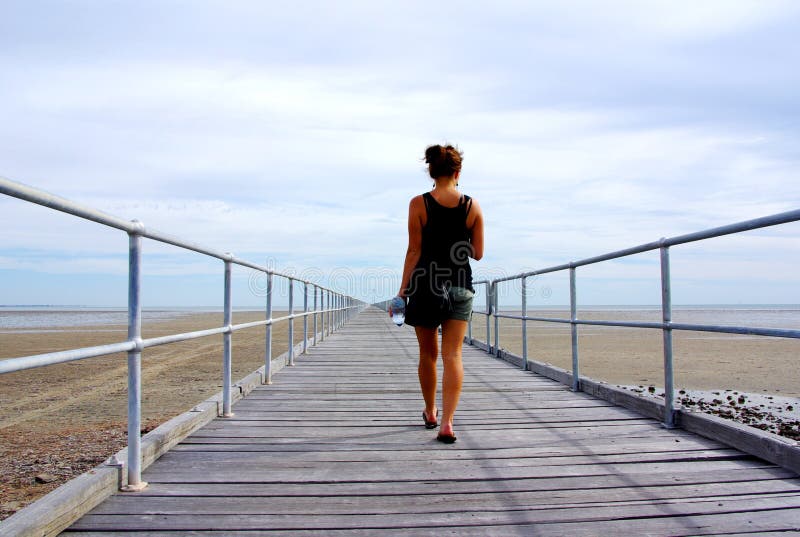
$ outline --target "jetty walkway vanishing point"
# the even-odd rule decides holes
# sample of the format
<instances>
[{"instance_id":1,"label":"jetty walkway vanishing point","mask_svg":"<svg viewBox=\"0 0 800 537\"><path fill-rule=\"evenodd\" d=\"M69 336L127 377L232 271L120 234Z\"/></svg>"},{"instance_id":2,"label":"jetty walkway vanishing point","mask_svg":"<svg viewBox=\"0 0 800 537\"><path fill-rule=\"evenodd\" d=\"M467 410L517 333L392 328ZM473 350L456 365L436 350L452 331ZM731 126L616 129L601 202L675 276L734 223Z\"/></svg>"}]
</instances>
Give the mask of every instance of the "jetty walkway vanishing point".
<instances>
[{"instance_id":1,"label":"jetty walkway vanishing point","mask_svg":"<svg viewBox=\"0 0 800 537\"><path fill-rule=\"evenodd\" d=\"M98 212L1 178L0 192L124 230L130 236L129 339L118 344L0 361L0 373L123 351L129 356L129 446L117 456L0 523L0 535L186 535L601 535L610 532L627 535L731 535L800 533L800 449L795 442L715 417L672 407L671 396L662 404L578 375L578 349L573 343L573 371L561 370L501 349L496 328L491 345L491 321L497 322L497 280L488 283L485 315L487 341L464 347L465 385L455 424L458 442L444 446L421 423L422 404L416 375L417 347L413 329L394 326L383 310L310 282L305 282ZM225 326L214 330L141 340L139 295L141 238L167 242L224 261ZM142 353L147 347L213 335L223 335L223 392L140 438L139 368ZM570 270L572 319L550 319L572 325L603 323L578 320L575 314L575 268L647 249L661 249L664 323L623 323L664 332L666 386L670 387L670 330L690 329L798 338L798 331L734 327L692 327L670 324L668 249L671 245L800 219L800 211L654 243L542 271ZM302 312L290 302L288 317L273 320L268 292L265 321L230 325L230 264L241 264L289 280L289 289L302 288ZM267 326L267 361L261 369L235 384L229 376L233 332L255 326ZM289 323L290 337L296 320L303 323L303 342L279 357L271 356L271 325L279 321ZM523 297L522 326L528 321Z\"/></svg>"}]
</instances>

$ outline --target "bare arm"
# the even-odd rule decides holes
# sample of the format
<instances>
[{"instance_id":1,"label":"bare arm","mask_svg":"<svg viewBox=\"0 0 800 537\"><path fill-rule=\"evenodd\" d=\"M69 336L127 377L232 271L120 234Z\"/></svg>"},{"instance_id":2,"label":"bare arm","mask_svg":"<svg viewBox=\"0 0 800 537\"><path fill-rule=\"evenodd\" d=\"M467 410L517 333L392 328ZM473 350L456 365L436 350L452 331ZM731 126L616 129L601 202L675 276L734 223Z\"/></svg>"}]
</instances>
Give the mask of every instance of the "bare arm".
<instances>
[{"instance_id":1,"label":"bare arm","mask_svg":"<svg viewBox=\"0 0 800 537\"><path fill-rule=\"evenodd\" d=\"M467 226L470 232L470 243L472 247L472 253L471 257L477 261L483 257L484 249L484 222L482 210L477 201L473 198L472 203L472 207L468 216L467 222Z\"/></svg>"},{"instance_id":2,"label":"bare arm","mask_svg":"<svg viewBox=\"0 0 800 537\"><path fill-rule=\"evenodd\" d=\"M424 202L421 196L417 196L411 200L409 207L408 230L409 237L400 289L397 296L405 296L405 291L410 284L411 275L419 260L421 255L422 237L422 232L424 212Z\"/></svg>"}]
</instances>

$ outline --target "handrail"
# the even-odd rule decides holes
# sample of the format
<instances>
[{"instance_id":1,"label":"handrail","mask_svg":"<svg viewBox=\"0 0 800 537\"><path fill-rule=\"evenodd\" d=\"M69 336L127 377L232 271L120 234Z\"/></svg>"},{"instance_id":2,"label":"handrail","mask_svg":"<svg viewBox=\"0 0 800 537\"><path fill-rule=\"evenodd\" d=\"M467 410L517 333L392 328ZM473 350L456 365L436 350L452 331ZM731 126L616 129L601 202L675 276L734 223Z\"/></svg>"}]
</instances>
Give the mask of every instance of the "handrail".
<instances>
[{"instance_id":1,"label":"handrail","mask_svg":"<svg viewBox=\"0 0 800 537\"><path fill-rule=\"evenodd\" d=\"M499 318L522 320L522 367L528 370L527 322L531 321L567 324L571 325L572 363L572 390L581 391L580 379L577 328L581 325L607 326L663 330L665 404L663 421L664 427L671 428L675 426L672 330L678 330L741 334L800 339L800 330L702 324L672 323L671 284L669 254L670 248L674 246L767 227L800 221L800 209L772 215L655 241L577 261L503 277L474 281L473 285L486 285L486 311L472 311L486 316L486 348L489 353L499 357ZM580 320L577 316L577 268L653 250L660 250L662 322L644 322L589 320ZM570 319L530 316L527 311L526 278L569 269L570 279ZM498 306L498 284L521 279L521 315L501 313ZM472 320L469 320L467 340L472 345ZM490 318L494 318L494 344L491 343Z\"/></svg>"},{"instance_id":2,"label":"handrail","mask_svg":"<svg viewBox=\"0 0 800 537\"><path fill-rule=\"evenodd\" d=\"M127 232L129 239L128 303L128 336L126 341L104 345L0 360L0 374L122 352L128 352L128 457L127 484L124 489L130 491L142 490L146 485L141 479L141 353L146 348L219 334L223 335L223 374L222 417L230 417L232 397L231 362L232 335L234 331L266 325L264 384L270 384L272 372L272 325L278 322L288 321L288 364L294 365L294 319L303 318L303 353L307 352L309 316L313 316L313 345L317 344L317 333L322 339L339 328L354 314L367 306L363 301L312 282L237 258L233 254L212 249L146 227L137 220L129 221L29 186L0 177L0 193ZM141 335L141 266L142 238L146 238L222 260L224 264L224 306L222 327L145 339ZM264 320L232 325L232 310L231 269L234 264L264 273L268 277ZM288 280L289 297L288 316L272 318L273 279L277 276ZM303 284L303 312L295 312L293 303L294 289L297 283ZM313 292L313 309L309 309L308 296L310 287ZM318 333L318 318L322 329Z\"/></svg>"}]
</instances>

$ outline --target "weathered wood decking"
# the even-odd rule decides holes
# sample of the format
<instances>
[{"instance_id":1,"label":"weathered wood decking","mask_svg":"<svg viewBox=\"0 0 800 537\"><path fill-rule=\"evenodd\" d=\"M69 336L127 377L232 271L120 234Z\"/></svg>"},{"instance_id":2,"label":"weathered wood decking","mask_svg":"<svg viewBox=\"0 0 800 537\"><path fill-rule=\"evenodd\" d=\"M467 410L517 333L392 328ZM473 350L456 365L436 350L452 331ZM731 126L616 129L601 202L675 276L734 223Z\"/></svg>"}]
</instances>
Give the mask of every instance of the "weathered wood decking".
<instances>
[{"instance_id":1,"label":"weathered wood decking","mask_svg":"<svg viewBox=\"0 0 800 537\"><path fill-rule=\"evenodd\" d=\"M143 493L114 495L66 531L71 537L134 532L138 535L274 535L330 536L345 535L710 535L800 531L800 480L794 473L681 430L664 430L657 422L517 369L474 348L464 347L465 385L456 421L457 443L447 446L434 441L436 432L424 429L421 419L422 404L416 377L416 342L412 329L393 327L384 313L372 307L274 377L273 385L260 387L234 407L234 418L214 420L153 464L143 475L151 486Z\"/></svg>"}]
</instances>

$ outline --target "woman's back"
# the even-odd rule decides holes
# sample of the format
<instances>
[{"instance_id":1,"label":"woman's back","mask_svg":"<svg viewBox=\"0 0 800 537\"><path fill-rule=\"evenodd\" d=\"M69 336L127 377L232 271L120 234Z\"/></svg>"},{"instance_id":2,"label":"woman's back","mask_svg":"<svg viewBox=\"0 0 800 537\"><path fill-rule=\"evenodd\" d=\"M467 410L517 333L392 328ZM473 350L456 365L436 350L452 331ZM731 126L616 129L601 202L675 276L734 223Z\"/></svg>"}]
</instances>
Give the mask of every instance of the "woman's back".
<instances>
[{"instance_id":1,"label":"woman's back","mask_svg":"<svg viewBox=\"0 0 800 537\"><path fill-rule=\"evenodd\" d=\"M472 205L470 196L462 195L455 206L446 206L438 202L431 193L424 193L423 197L426 209L426 218L422 231L422 252L417 267L426 272L429 278L433 278L450 286L462 287L472 290L472 273L468 258L471 251L470 240L470 232L467 222Z\"/></svg>"}]
</instances>

